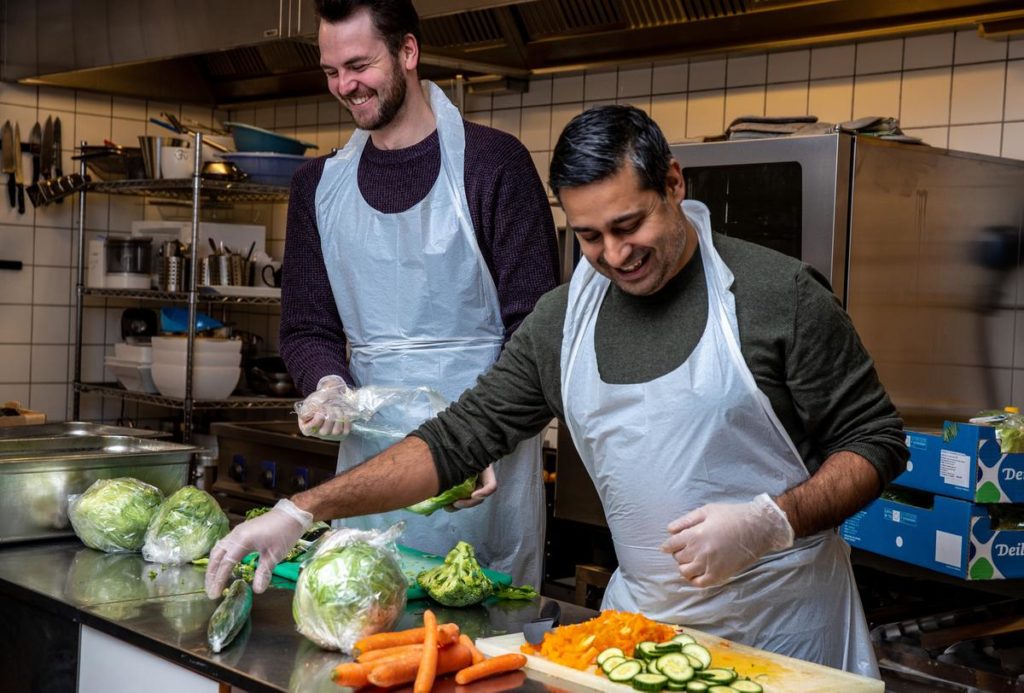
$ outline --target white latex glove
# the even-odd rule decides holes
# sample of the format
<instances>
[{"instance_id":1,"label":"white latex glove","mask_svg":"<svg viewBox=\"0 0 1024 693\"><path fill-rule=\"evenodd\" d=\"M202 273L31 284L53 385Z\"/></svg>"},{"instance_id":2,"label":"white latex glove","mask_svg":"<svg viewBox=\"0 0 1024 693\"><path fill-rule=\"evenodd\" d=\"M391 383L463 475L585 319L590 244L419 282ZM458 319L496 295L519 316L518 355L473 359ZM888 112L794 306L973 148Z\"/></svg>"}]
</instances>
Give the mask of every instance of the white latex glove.
<instances>
[{"instance_id":1,"label":"white latex glove","mask_svg":"<svg viewBox=\"0 0 1024 693\"><path fill-rule=\"evenodd\" d=\"M459 510L471 508L481 504L486 498L494 493L498 487L495 474L493 470L493 465L489 465L479 476L477 482L477 487L470 497L462 500L456 501L445 509Z\"/></svg>"},{"instance_id":2,"label":"white latex glove","mask_svg":"<svg viewBox=\"0 0 1024 693\"><path fill-rule=\"evenodd\" d=\"M672 554L679 565L680 574L697 587L708 587L721 584L753 564L765 554L793 546L794 532L784 512L767 494L760 494L748 503L734 504L714 503L703 506L668 524L670 536L661 547L664 552Z\"/></svg>"},{"instance_id":3,"label":"white latex glove","mask_svg":"<svg viewBox=\"0 0 1024 693\"><path fill-rule=\"evenodd\" d=\"M317 390L306 398L300 405L302 412L299 417L299 425L300 431L303 435L321 438L326 440L339 441L349 434L351 425L349 420L337 417L331 410L329 403L337 400L342 393L348 388L347 384L340 376L328 375L319 380Z\"/></svg>"},{"instance_id":4,"label":"white latex glove","mask_svg":"<svg viewBox=\"0 0 1024 693\"><path fill-rule=\"evenodd\" d=\"M263 593L270 582L272 570L312 524L314 516L294 505L290 500L282 499L268 512L239 525L216 544L210 553L205 582L206 593L210 599L219 599L229 580L233 566L251 552L259 551L259 560L252 586L254 592Z\"/></svg>"}]
</instances>

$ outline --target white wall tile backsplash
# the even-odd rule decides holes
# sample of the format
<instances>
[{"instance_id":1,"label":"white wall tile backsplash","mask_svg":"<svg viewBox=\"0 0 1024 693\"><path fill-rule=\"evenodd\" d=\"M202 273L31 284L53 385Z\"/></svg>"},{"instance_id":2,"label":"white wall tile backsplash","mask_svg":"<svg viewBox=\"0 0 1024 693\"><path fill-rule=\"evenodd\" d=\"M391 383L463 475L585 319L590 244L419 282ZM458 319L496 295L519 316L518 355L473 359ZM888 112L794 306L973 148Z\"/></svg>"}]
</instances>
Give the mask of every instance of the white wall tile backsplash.
<instances>
[{"instance_id":1,"label":"white wall tile backsplash","mask_svg":"<svg viewBox=\"0 0 1024 693\"><path fill-rule=\"evenodd\" d=\"M674 61L536 78L525 93L467 95L466 118L510 132L524 141L543 181L556 140L566 123L586 107L609 103L631 103L651 113L671 141L719 134L738 115L814 115L829 123L867 115L898 115L905 131L937 146L1024 159L1024 39L990 41L966 30L804 49ZM57 420L70 415L70 368L73 337L74 204L54 205L20 215L0 203L0 258L25 262L22 271L0 271L0 400L17 399ZM169 112L209 124L231 120L255 124L317 143L321 155L345 143L354 127L343 108L330 96L285 100L226 111L195 106L108 96L51 88L0 83L0 108L4 119L19 120L24 141L33 122L59 114L64 130L64 170L74 171L71 146L84 138L93 144L107 138L130 146L139 134L165 134L147 119ZM83 373L86 380L104 379L103 357L119 337L122 305L88 305L84 319ZM162 219L160 210L131 197L89 195L86 228L91 233L128 230L134 218ZM275 255L283 251L286 207L278 204L269 211L245 208L252 221L268 224L268 245ZM118 417L119 403L83 398L82 416ZM259 313L247 322L267 328L267 348L276 349L277 315Z\"/></svg>"}]
</instances>

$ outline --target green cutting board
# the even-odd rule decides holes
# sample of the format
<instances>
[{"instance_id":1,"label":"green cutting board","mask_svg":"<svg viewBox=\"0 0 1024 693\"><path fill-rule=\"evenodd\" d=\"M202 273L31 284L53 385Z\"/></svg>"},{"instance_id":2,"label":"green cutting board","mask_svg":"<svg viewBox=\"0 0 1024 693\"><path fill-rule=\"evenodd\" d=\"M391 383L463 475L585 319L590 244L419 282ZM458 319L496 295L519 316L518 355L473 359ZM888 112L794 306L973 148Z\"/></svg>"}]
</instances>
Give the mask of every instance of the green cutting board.
<instances>
[{"instance_id":1,"label":"green cutting board","mask_svg":"<svg viewBox=\"0 0 1024 693\"><path fill-rule=\"evenodd\" d=\"M398 545L399 561L402 570L409 582L407 598L411 600L426 598L426 594L416 582L416 576L423 571L442 565L444 561L443 557L423 552L406 546ZM284 562L279 564L274 568L273 575L283 580L279 586L294 589L294 584L298 578L300 562ZM510 575L483 567L483 571L491 581L506 586L513 582ZM258 554L251 554L244 559L244 563L251 563Z\"/></svg>"}]
</instances>

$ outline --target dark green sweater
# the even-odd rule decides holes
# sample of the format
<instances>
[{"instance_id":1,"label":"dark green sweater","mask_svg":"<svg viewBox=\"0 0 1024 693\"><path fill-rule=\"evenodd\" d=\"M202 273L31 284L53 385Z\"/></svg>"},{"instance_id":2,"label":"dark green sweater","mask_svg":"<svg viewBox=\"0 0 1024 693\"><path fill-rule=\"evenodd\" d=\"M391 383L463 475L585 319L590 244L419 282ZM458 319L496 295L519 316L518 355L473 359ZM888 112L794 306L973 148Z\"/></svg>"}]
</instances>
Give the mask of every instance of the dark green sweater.
<instances>
[{"instance_id":1,"label":"dark green sweater","mask_svg":"<svg viewBox=\"0 0 1024 693\"><path fill-rule=\"evenodd\" d=\"M748 367L813 474L830 454L849 450L871 461L885 483L903 471L907 457L901 419L878 380L874 367L847 315L821 275L802 262L756 245L715 234L715 246L733 274L741 349ZM517 443L540 432L554 416L563 419L560 356L569 285L563 285L543 296L509 342L498 362L453 406L412 433L429 443L443 490L510 452ZM635 298L610 285L594 328L599 372L604 382L622 384L647 382L678 368L689 356L703 332L707 321L707 290L700 253L656 295Z\"/></svg>"}]
</instances>

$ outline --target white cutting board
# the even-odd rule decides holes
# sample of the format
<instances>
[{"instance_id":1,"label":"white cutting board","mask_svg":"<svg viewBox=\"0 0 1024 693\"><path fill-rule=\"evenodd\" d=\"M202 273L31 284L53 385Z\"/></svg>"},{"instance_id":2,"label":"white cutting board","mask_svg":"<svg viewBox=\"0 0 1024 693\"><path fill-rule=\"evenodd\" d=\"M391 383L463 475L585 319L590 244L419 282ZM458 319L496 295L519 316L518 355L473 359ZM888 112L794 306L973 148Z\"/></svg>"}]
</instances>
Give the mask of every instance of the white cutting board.
<instances>
[{"instance_id":1,"label":"white cutting board","mask_svg":"<svg viewBox=\"0 0 1024 693\"><path fill-rule=\"evenodd\" d=\"M766 693L884 693L884 682L735 643L687 628L682 631L691 635L712 653L712 667L734 668L740 675L749 677L762 685ZM539 656L527 655L526 668L600 691L627 691L633 689L627 684L617 684L594 672L596 667L588 671L580 671L551 661ZM525 640L522 632L476 640L476 647L487 656L495 656L511 652L518 653Z\"/></svg>"}]
</instances>

